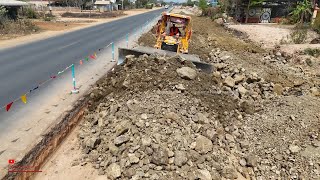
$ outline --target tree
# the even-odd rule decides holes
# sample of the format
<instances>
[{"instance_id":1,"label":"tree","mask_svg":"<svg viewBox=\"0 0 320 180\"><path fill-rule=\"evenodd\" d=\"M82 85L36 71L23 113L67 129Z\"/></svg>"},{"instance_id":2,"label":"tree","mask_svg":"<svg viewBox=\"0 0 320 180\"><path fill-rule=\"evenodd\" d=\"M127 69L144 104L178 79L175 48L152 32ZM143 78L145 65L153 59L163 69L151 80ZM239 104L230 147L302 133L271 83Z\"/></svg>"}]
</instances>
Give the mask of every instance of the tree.
<instances>
[{"instance_id":1,"label":"tree","mask_svg":"<svg viewBox=\"0 0 320 180\"><path fill-rule=\"evenodd\" d=\"M312 6L309 0L303 0L302 2L298 2L296 7L290 14L294 21L298 23L304 23L304 20L307 16L312 14L311 10L312 8Z\"/></svg>"},{"instance_id":2,"label":"tree","mask_svg":"<svg viewBox=\"0 0 320 180\"><path fill-rule=\"evenodd\" d=\"M231 9L232 1L233 0L218 0L218 4L220 5L221 10L224 10L222 11L226 13Z\"/></svg>"},{"instance_id":3,"label":"tree","mask_svg":"<svg viewBox=\"0 0 320 180\"><path fill-rule=\"evenodd\" d=\"M249 22L248 21L249 15L249 11L251 7L256 6L261 4L266 0L249 0L247 7L246 15L246 19L245 23Z\"/></svg>"},{"instance_id":4,"label":"tree","mask_svg":"<svg viewBox=\"0 0 320 180\"><path fill-rule=\"evenodd\" d=\"M191 1L193 0L188 0L187 2L187 6L194 6L194 2Z\"/></svg>"},{"instance_id":5,"label":"tree","mask_svg":"<svg viewBox=\"0 0 320 180\"><path fill-rule=\"evenodd\" d=\"M207 7L207 0L199 0L199 6L203 12Z\"/></svg>"},{"instance_id":6,"label":"tree","mask_svg":"<svg viewBox=\"0 0 320 180\"><path fill-rule=\"evenodd\" d=\"M7 17L7 12L8 12L6 8L2 6L0 6L0 25L4 25L3 24L5 21Z\"/></svg>"},{"instance_id":7,"label":"tree","mask_svg":"<svg viewBox=\"0 0 320 180\"><path fill-rule=\"evenodd\" d=\"M129 0L123 0L124 9L132 9L132 8L131 4Z\"/></svg>"}]
</instances>

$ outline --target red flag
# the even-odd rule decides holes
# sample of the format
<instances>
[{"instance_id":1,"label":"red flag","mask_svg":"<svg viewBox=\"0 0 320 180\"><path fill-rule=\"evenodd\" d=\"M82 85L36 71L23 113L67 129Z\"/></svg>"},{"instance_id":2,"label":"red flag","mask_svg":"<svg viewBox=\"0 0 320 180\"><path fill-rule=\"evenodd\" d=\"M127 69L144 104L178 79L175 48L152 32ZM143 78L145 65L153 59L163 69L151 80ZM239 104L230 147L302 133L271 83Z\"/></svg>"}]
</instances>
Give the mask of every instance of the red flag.
<instances>
[{"instance_id":1,"label":"red flag","mask_svg":"<svg viewBox=\"0 0 320 180\"><path fill-rule=\"evenodd\" d=\"M81 59L80 61L80 65L84 64L83 63Z\"/></svg>"},{"instance_id":2,"label":"red flag","mask_svg":"<svg viewBox=\"0 0 320 180\"><path fill-rule=\"evenodd\" d=\"M13 159L9 159L8 162L10 164L14 164L15 162L15 160Z\"/></svg>"},{"instance_id":3,"label":"red flag","mask_svg":"<svg viewBox=\"0 0 320 180\"><path fill-rule=\"evenodd\" d=\"M13 103L12 101L11 103L7 104L6 107L6 111L9 111Z\"/></svg>"},{"instance_id":4,"label":"red flag","mask_svg":"<svg viewBox=\"0 0 320 180\"><path fill-rule=\"evenodd\" d=\"M96 59L97 58L93 55L90 55L91 60L92 59Z\"/></svg>"}]
</instances>

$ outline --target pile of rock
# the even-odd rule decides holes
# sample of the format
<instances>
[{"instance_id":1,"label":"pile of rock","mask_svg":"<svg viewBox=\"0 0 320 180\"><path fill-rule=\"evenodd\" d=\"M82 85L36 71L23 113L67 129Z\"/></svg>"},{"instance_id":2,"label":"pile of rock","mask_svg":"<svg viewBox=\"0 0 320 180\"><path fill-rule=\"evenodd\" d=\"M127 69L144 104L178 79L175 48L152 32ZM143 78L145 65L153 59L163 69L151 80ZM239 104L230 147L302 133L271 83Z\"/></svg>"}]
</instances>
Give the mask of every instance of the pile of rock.
<instances>
[{"instance_id":1,"label":"pile of rock","mask_svg":"<svg viewBox=\"0 0 320 180\"><path fill-rule=\"evenodd\" d=\"M298 67L292 67L287 64L282 63L285 62L289 62L291 57L283 53L277 52L276 55L266 55L263 60L266 63L275 63L274 68L281 69L285 72L290 73L294 73L301 78L295 80L290 86L291 87L286 87L278 83L268 82L263 78L259 76L256 72L250 72L243 68L239 67L233 63L233 55L226 51L222 51L218 48L213 50L209 55L210 57L210 61L214 66L216 71L213 72L213 76L216 81L221 82L220 86L225 85L222 89L230 92L237 98L249 100L258 101L262 99L270 99L278 95L286 95L284 96L293 95L298 96L307 95L320 96L320 91L318 85L312 83L305 80L307 75Z\"/></svg>"},{"instance_id":2,"label":"pile of rock","mask_svg":"<svg viewBox=\"0 0 320 180\"><path fill-rule=\"evenodd\" d=\"M282 95L285 90L280 84L275 84L271 82L267 82L262 78L255 72L249 72L244 68L237 68L232 62L232 57L229 53L224 51L220 51L220 49L214 49L210 54L210 58L212 63L215 68L215 72L213 72L213 77L220 85L224 91L228 91L232 94L237 98L256 101L258 100L271 98L277 95Z\"/></svg>"},{"instance_id":3,"label":"pile of rock","mask_svg":"<svg viewBox=\"0 0 320 180\"><path fill-rule=\"evenodd\" d=\"M183 61L178 57L169 58L143 55L138 58L128 55L125 65L118 67L107 77L99 82L91 94L92 100L90 110L86 113L79 137L84 154L81 159L75 161L82 165L88 162L92 163L93 167L98 169L100 175L105 175L112 179L120 178L125 179L200 179L207 180L224 178L231 179L244 177L249 178L254 176L253 169L256 164L256 155L243 153L248 150L248 143L245 139L240 120L245 116L244 109L251 108L250 104L237 101L228 94L221 93L210 75L200 72L194 68L192 64Z\"/></svg>"},{"instance_id":4,"label":"pile of rock","mask_svg":"<svg viewBox=\"0 0 320 180\"><path fill-rule=\"evenodd\" d=\"M313 179L319 175L320 162L316 160L319 147L319 137L317 133L317 121L314 114L317 102L312 97L306 106L313 107L310 111L304 111L304 107L297 108L295 104L289 104L282 97L293 98L289 96L277 96L290 91L280 85L266 82L257 73L249 72L243 68L236 69L231 60L233 57L225 52L212 52L210 56L215 70L212 74L207 74L198 70L190 63L186 62L179 56L172 57L150 56L144 55L137 58L133 56L128 56L124 65L118 66L106 77L100 80L92 90L89 110L86 112L79 135L80 144L84 153L82 158L75 160L74 165L78 164L83 165L89 163L98 170L100 175L106 176L110 179L200 179L204 180L219 179L264 179L268 177L273 179L282 178L287 179L292 178L309 177ZM312 133L312 140L305 139ZM309 121L297 121L306 117ZM305 157L299 153L306 153Z\"/></svg>"}]
</instances>

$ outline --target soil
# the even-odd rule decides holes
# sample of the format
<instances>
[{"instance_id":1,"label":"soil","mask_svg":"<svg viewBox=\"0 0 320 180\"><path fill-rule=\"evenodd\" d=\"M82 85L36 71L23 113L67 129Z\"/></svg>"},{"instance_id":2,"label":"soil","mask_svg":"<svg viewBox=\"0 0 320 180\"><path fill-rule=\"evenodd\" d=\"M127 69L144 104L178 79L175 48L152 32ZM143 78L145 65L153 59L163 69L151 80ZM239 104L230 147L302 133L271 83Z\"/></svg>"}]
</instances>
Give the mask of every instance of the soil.
<instances>
[{"instance_id":1,"label":"soil","mask_svg":"<svg viewBox=\"0 0 320 180\"><path fill-rule=\"evenodd\" d=\"M247 52L260 53L265 51L257 45L251 43L247 43L242 40L238 38L233 36L221 26L215 23L209 18L194 16L192 16L192 23L193 21L192 30L192 35L191 40L189 46L189 54L198 54L205 61L208 57L208 53L214 48L218 47L224 50L235 52ZM139 38L139 44L141 45L153 47L156 39L154 35L150 31L143 36Z\"/></svg>"},{"instance_id":2,"label":"soil","mask_svg":"<svg viewBox=\"0 0 320 180\"><path fill-rule=\"evenodd\" d=\"M242 24L240 25L227 25L228 28L236 30L246 34L250 40L260 45L264 48L274 48L275 46L283 44L287 45L290 44L288 43L293 44L290 40L290 35L291 33L294 29L294 25L289 25L267 24L258 24L250 25ZM319 36L317 33L311 30L308 30L305 45L310 43L311 41Z\"/></svg>"},{"instance_id":3,"label":"soil","mask_svg":"<svg viewBox=\"0 0 320 180\"><path fill-rule=\"evenodd\" d=\"M278 96L270 99L262 100L254 99L253 101L263 106L259 114L249 115L242 122L246 125L245 129L249 132L248 136L250 144L249 152L259 156L260 166L253 169L255 172L255 178L262 179L269 178L273 179L275 178L296 179L294 178L317 179L320 177L319 172L319 167L320 157L316 154L312 155L312 152L319 150L318 146L314 144L319 142L319 116L318 109L320 105L318 97L319 95L319 73L314 69L320 66L319 59L293 52L283 51L280 49L265 49L259 48L260 44L256 44L250 40L244 41L230 33L221 26L213 23L210 24L208 19L201 17L194 17L193 26L196 32L193 37L190 47L190 53L201 56L203 61L211 63L214 65L221 63L221 58L229 60L222 62L227 64L228 68L234 68L234 73L243 69L247 72L256 73L267 82L269 82L280 87L281 91ZM202 23L207 25L201 28L201 32L208 32L205 34L199 33L200 37L197 37L197 27L201 27ZM211 48L211 39L217 40L215 46ZM217 76L227 77L229 73L225 74L219 72ZM140 43L149 44L140 38ZM298 152L295 152L293 147L298 147ZM273 92L277 91L274 85ZM201 44L201 48L196 45ZM198 21L194 19L203 19Z\"/></svg>"},{"instance_id":4,"label":"soil","mask_svg":"<svg viewBox=\"0 0 320 180\"><path fill-rule=\"evenodd\" d=\"M60 31L69 29L80 26L84 25L84 24L68 22L54 22L38 21L33 22L43 31Z\"/></svg>"}]
</instances>

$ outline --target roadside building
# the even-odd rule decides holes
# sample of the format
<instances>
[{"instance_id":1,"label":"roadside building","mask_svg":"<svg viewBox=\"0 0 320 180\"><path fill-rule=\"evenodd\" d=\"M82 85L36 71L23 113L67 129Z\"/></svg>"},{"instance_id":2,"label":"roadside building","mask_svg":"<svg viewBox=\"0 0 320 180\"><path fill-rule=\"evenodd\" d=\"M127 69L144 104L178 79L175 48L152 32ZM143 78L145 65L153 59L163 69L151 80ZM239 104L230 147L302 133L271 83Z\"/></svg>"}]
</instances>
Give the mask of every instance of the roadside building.
<instances>
[{"instance_id":1,"label":"roadside building","mask_svg":"<svg viewBox=\"0 0 320 180\"><path fill-rule=\"evenodd\" d=\"M96 7L100 12L105 12L110 11L117 10L116 3L115 5L115 0L98 0L94 3Z\"/></svg>"},{"instance_id":2,"label":"roadside building","mask_svg":"<svg viewBox=\"0 0 320 180\"><path fill-rule=\"evenodd\" d=\"M0 0L0 6L2 6L6 8L8 12L7 13L8 17L12 19L17 19L18 15L18 11L22 6L26 6L29 5L25 2L14 0Z\"/></svg>"},{"instance_id":3,"label":"roadside building","mask_svg":"<svg viewBox=\"0 0 320 180\"><path fill-rule=\"evenodd\" d=\"M29 1L27 2L37 8L45 7L49 6L49 1L35 0L31 0L33 1ZM52 4L52 1L51 2Z\"/></svg>"}]
</instances>

